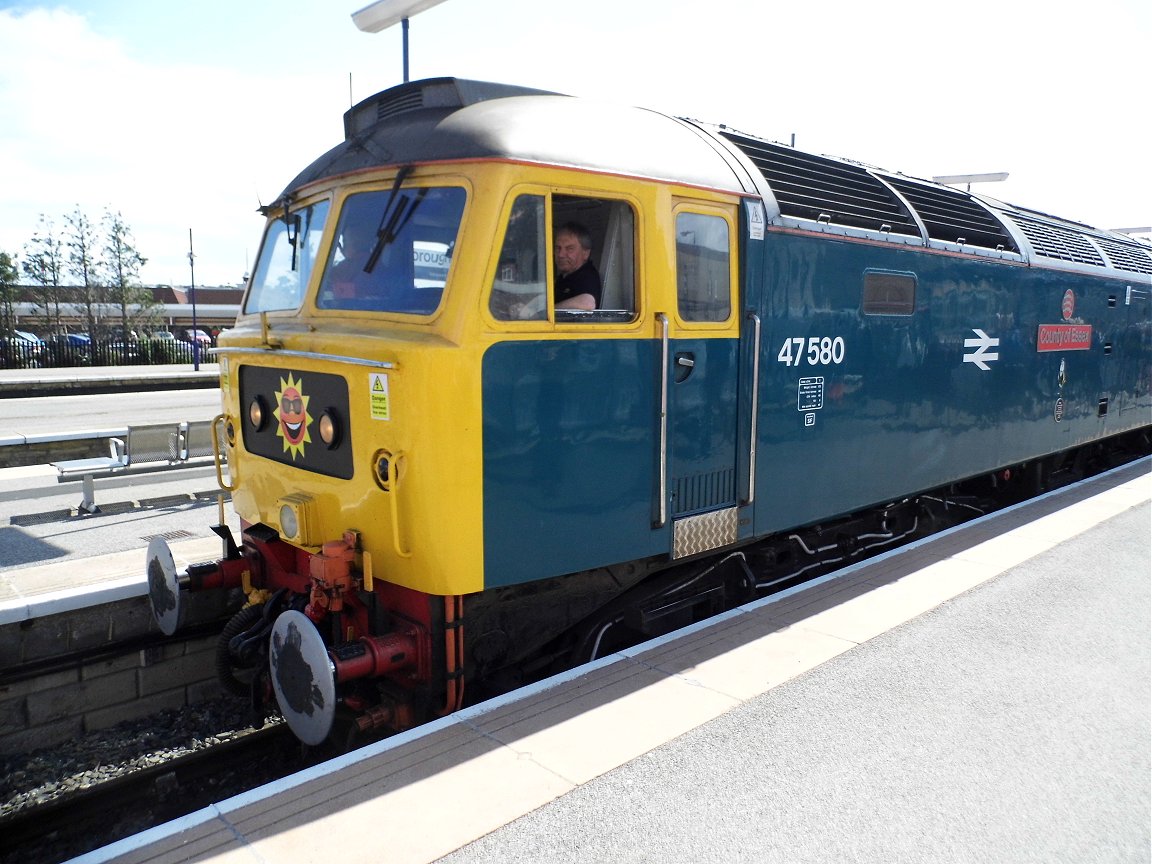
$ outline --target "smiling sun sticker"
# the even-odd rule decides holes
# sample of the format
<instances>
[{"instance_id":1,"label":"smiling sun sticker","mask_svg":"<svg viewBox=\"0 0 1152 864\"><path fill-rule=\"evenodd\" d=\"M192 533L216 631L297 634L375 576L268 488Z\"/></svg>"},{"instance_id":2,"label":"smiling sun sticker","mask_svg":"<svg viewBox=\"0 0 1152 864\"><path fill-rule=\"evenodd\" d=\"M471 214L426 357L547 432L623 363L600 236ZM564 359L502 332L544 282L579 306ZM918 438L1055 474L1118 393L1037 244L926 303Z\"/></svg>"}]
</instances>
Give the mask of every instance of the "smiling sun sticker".
<instances>
[{"instance_id":1,"label":"smiling sun sticker","mask_svg":"<svg viewBox=\"0 0 1152 864\"><path fill-rule=\"evenodd\" d=\"M280 391L276 393L278 406L273 413L278 422L276 434L283 439L283 450L290 453L293 460L298 456L304 457L305 444L311 443L308 427L313 418L306 412L310 397L302 393L303 380L296 381L290 372L287 381L280 379Z\"/></svg>"}]
</instances>

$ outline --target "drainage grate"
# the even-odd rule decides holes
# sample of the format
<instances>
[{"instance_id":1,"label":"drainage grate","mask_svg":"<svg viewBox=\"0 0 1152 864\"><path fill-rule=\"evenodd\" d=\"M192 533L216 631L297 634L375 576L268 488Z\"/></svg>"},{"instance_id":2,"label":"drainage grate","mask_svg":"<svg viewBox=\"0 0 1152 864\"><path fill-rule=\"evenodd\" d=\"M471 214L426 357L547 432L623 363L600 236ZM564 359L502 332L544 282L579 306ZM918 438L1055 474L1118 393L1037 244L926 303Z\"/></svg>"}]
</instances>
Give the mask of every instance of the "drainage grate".
<instances>
[{"instance_id":1,"label":"drainage grate","mask_svg":"<svg viewBox=\"0 0 1152 864\"><path fill-rule=\"evenodd\" d=\"M73 511L68 509L29 514L15 515L11 516L9 521L11 525L18 526L32 526L67 520L72 516Z\"/></svg>"},{"instance_id":2,"label":"drainage grate","mask_svg":"<svg viewBox=\"0 0 1152 864\"><path fill-rule=\"evenodd\" d=\"M158 534L144 536L140 539L146 542L150 542L154 539L159 538L169 541L191 538L195 536L191 532L183 530L177 530Z\"/></svg>"}]
</instances>

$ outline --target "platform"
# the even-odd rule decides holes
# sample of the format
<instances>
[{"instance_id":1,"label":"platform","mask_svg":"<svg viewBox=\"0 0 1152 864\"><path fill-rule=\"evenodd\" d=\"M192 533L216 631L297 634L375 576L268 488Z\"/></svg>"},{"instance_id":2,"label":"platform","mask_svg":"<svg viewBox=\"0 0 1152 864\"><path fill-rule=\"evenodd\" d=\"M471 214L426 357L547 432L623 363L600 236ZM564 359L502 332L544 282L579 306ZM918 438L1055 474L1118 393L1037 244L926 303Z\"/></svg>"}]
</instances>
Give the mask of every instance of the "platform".
<instances>
[{"instance_id":1,"label":"platform","mask_svg":"<svg viewBox=\"0 0 1152 864\"><path fill-rule=\"evenodd\" d=\"M1151 460L1145 460L940 534L784 593L389 739L78 858L78 862L212 862L218 864L360 860L397 862L810 861L1148 861L1149 849Z\"/></svg>"},{"instance_id":2,"label":"platform","mask_svg":"<svg viewBox=\"0 0 1152 864\"><path fill-rule=\"evenodd\" d=\"M129 531L163 533L177 526L187 526L206 536L174 541L170 544L178 566L214 559L222 555L222 542L207 527L217 521L215 509L206 505L192 520L176 506L152 510L132 509L151 500L172 502L191 490L204 495L216 490L215 468L203 466L155 475L124 475L100 480L101 504L107 511L107 516L70 518L60 514L75 511L82 494L76 484L57 484L55 468L47 465L0 469L0 544L5 547L0 558L0 627L125 599L147 596L146 563L147 541L138 536L126 536ZM33 521L18 530L4 523L25 518ZM33 564L15 564L23 550ZM111 545L118 550L93 554L93 549ZM96 545L95 535L108 535L101 547ZM239 525L227 508L234 530ZM38 516L45 518L42 526L35 523ZM147 528L141 516L148 514Z\"/></svg>"}]
</instances>

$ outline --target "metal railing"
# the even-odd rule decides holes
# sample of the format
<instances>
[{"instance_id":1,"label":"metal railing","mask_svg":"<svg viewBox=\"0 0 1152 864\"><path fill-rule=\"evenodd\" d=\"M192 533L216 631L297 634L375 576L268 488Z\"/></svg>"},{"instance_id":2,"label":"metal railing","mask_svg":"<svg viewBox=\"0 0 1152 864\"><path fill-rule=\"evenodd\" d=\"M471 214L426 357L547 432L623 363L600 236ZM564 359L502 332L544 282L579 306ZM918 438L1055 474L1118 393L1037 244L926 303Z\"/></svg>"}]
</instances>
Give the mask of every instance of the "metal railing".
<instances>
[{"instance_id":1,"label":"metal railing","mask_svg":"<svg viewBox=\"0 0 1152 864\"><path fill-rule=\"evenodd\" d=\"M193 347L192 343L171 339L142 339L127 341L122 340L93 342L74 336L61 336L35 343L19 337L0 337L0 369L25 369L63 367L178 364L193 362ZM210 345L201 342L201 359L203 360Z\"/></svg>"}]
</instances>

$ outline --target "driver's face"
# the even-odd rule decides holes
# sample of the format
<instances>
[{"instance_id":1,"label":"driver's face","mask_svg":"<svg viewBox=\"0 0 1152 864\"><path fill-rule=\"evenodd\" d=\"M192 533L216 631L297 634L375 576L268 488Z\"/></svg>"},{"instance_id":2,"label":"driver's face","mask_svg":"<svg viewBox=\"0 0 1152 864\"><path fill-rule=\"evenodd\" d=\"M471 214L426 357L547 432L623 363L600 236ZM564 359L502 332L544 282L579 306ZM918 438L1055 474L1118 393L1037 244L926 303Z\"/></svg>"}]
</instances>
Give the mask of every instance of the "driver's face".
<instances>
[{"instance_id":1,"label":"driver's face","mask_svg":"<svg viewBox=\"0 0 1152 864\"><path fill-rule=\"evenodd\" d=\"M557 270L563 277L580 268L590 257L590 250L583 248L575 235L566 231L562 231L557 234L555 243L554 254Z\"/></svg>"}]
</instances>

